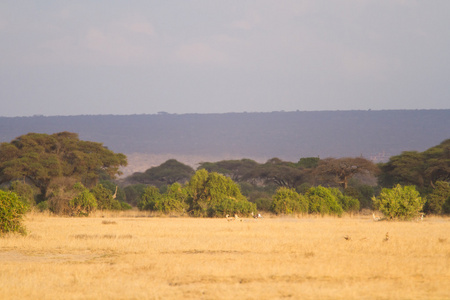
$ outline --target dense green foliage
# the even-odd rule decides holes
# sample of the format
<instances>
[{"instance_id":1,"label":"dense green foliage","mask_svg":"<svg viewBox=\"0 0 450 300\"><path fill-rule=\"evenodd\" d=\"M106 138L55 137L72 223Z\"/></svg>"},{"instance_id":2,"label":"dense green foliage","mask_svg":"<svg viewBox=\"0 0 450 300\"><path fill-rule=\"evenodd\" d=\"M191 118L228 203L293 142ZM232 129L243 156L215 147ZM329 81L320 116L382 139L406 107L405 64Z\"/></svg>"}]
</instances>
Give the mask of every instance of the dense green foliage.
<instances>
[{"instance_id":1,"label":"dense green foliage","mask_svg":"<svg viewBox=\"0 0 450 300\"><path fill-rule=\"evenodd\" d=\"M278 189L273 197L273 201L270 209L275 213L280 214L306 213L308 213L308 200L302 195L297 193L294 189L290 189L285 187L282 187Z\"/></svg>"},{"instance_id":2,"label":"dense green foliage","mask_svg":"<svg viewBox=\"0 0 450 300\"><path fill-rule=\"evenodd\" d=\"M35 200L39 192L39 188L38 190L35 186L17 180L12 182L9 188L9 190L17 194L23 203L24 203L30 208L36 204Z\"/></svg>"},{"instance_id":3,"label":"dense green foliage","mask_svg":"<svg viewBox=\"0 0 450 300\"><path fill-rule=\"evenodd\" d=\"M341 216L343 212L343 208L342 208L336 195L337 193L331 189L326 188L321 186L316 186L318 187L313 187L308 190L306 194L309 204L309 213L316 213L321 215L325 215L327 214Z\"/></svg>"},{"instance_id":4,"label":"dense green foliage","mask_svg":"<svg viewBox=\"0 0 450 300\"><path fill-rule=\"evenodd\" d=\"M136 207L138 203L141 195L142 195L147 185L143 184L135 184L127 186L124 188L125 198L126 202Z\"/></svg>"},{"instance_id":5,"label":"dense green foliage","mask_svg":"<svg viewBox=\"0 0 450 300\"><path fill-rule=\"evenodd\" d=\"M426 203L424 209L425 212L433 214L440 214L444 213L449 214L450 212L450 182L438 181L435 183L435 187L432 192L433 193L428 194L426 198Z\"/></svg>"},{"instance_id":6,"label":"dense green foliage","mask_svg":"<svg viewBox=\"0 0 450 300\"><path fill-rule=\"evenodd\" d=\"M121 203L117 200L113 198L113 195L111 191L103 186L102 184L97 184L97 185L89 191L93 194L92 195L96 198L97 204L97 209L102 210L121 210L122 208Z\"/></svg>"},{"instance_id":7,"label":"dense green foliage","mask_svg":"<svg viewBox=\"0 0 450 300\"><path fill-rule=\"evenodd\" d=\"M77 133L63 132L50 135L46 134L31 133L18 137L10 143L0 143L0 183L9 182L16 180L25 180L40 189L40 197L37 202L46 200L47 195L47 191L53 179L61 177L72 177L88 186L95 186L101 174L106 174L113 178L117 174L119 174L119 167L128 164L125 155L121 154L116 154L106 148L100 143L79 140Z\"/></svg>"},{"instance_id":8,"label":"dense green foliage","mask_svg":"<svg viewBox=\"0 0 450 300\"><path fill-rule=\"evenodd\" d=\"M379 180L381 185L385 187L391 187L397 184L406 185L413 185L417 186L419 190L423 190L427 188L433 187L434 183L438 181L450 182L450 139L441 142L442 143L423 152L411 151L406 151L399 155L391 157L387 163L381 165L381 172Z\"/></svg>"},{"instance_id":9,"label":"dense green foliage","mask_svg":"<svg viewBox=\"0 0 450 300\"><path fill-rule=\"evenodd\" d=\"M450 140L445 140L441 144L422 152L406 151L399 155L391 157L387 163L376 165L362 157L350 158L328 158L310 157L302 158L296 163L274 158L262 163L247 159L201 163L196 172L191 167L171 159L142 173L135 173L124 180L114 181L115 175L120 174L119 167L127 164L124 154L116 154L99 143L78 140L77 133L61 132L52 135L32 133L18 137L10 143L0 143L0 182L2 189L14 192L27 207L37 207L40 211L48 209L55 214L78 215L87 215L95 209L108 210L130 209L133 204L140 209L169 214L188 214L194 216L223 217L228 214L250 215L258 210L271 211L277 214L311 213L323 215L328 214L341 216L343 212L354 213L364 208L377 209L384 213L387 219L412 219L423 209L428 214L450 214ZM374 176L378 174L378 187Z\"/></svg>"},{"instance_id":10,"label":"dense green foliage","mask_svg":"<svg viewBox=\"0 0 450 300\"><path fill-rule=\"evenodd\" d=\"M22 234L26 234L26 229L21 223L23 215L27 209L26 205L22 202L16 194L12 192L8 192L0 190L0 234L11 232L17 232Z\"/></svg>"},{"instance_id":11,"label":"dense green foliage","mask_svg":"<svg viewBox=\"0 0 450 300\"><path fill-rule=\"evenodd\" d=\"M398 184L393 189L384 188L378 197L373 197L374 206L380 210L388 220L394 219L409 220L418 217L421 210L422 210L425 200L421 198L419 192L415 190L415 186L402 186Z\"/></svg>"},{"instance_id":12,"label":"dense green foliage","mask_svg":"<svg viewBox=\"0 0 450 300\"><path fill-rule=\"evenodd\" d=\"M185 211L186 205L185 201L186 201L187 196L186 192L179 183L174 183L168 188L167 193L161 194L158 188L153 186L147 187L143 192L137 205L140 210L147 210L159 212L164 213L181 213Z\"/></svg>"},{"instance_id":13,"label":"dense green foliage","mask_svg":"<svg viewBox=\"0 0 450 300\"><path fill-rule=\"evenodd\" d=\"M194 174L186 187L188 195L187 201L189 213L194 216L225 216L227 213L231 215L237 213L244 215L248 215L252 212L256 212L256 205L247 201L247 200L241 193L238 185L229 178L215 172L209 173L205 169L201 169Z\"/></svg>"},{"instance_id":14,"label":"dense green foliage","mask_svg":"<svg viewBox=\"0 0 450 300\"><path fill-rule=\"evenodd\" d=\"M86 188L80 183L76 183L73 190L79 191L77 195L69 201L69 206L71 210L71 214L75 216L87 216L93 211L97 208L97 202L95 196Z\"/></svg>"}]
</instances>

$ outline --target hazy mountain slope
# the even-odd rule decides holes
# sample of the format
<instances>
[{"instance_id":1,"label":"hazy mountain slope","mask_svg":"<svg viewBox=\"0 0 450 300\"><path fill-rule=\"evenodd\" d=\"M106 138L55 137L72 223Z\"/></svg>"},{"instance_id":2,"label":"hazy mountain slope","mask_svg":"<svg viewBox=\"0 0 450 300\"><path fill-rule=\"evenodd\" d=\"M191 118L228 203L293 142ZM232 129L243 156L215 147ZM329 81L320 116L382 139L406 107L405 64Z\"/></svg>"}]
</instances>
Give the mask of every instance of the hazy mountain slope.
<instances>
[{"instance_id":1,"label":"hazy mountain slope","mask_svg":"<svg viewBox=\"0 0 450 300\"><path fill-rule=\"evenodd\" d=\"M179 115L169 114L147 115L119 115L31 117L0 118L0 142L8 142L16 137L29 132L51 133L63 131L78 132L81 139L101 142L114 151L127 154L136 153L146 153L154 155L194 155L198 157L233 157L266 158L277 157L287 160L297 161L301 157L313 156L328 157L357 156L362 155L369 158L384 151L387 156L398 154L402 151L409 150L422 151L450 137L450 110L399 110L397 111L333 111L211 114L187 114Z\"/></svg>"}]
</instances>

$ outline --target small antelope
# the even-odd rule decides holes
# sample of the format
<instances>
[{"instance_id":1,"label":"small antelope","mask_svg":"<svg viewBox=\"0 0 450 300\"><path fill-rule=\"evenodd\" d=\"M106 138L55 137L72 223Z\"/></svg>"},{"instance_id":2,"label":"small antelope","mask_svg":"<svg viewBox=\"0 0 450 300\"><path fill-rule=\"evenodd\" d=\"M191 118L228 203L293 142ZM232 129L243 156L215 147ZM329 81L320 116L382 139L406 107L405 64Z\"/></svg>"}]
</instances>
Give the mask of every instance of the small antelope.
<instances>
[{"instance_id":1,"label":"small antelope","mask_svg":"<svg viewBox=\"0 0 450 300\"><path fill-rule=\"evenodd\" d=\"M373 220L375 221L379 221L380 219L380 217L376 216L374 212L373 214Z\"/></svg>"},{"instance_id":2,"label":"small antelope","mask_svg":"<svg viewBox=\"0 0 450 300\"><path fill-rule=\"evenodd\" d=\"M228 213L226 216L226 218L228 222L233 221L236 219L229 217Z\"/></svg>"}]
</instances>

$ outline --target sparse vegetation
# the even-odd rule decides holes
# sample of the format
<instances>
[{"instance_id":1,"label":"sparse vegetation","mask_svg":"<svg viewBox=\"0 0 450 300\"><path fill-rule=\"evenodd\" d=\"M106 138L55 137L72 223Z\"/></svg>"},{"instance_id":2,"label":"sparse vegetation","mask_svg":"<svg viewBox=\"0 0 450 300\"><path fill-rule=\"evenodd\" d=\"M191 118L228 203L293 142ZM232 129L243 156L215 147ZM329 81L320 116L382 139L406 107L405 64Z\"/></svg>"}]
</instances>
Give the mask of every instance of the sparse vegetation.
<instances>
[{"instance_id":1,"label":"sparse vegetation","mask_svg":"<svg viewBox=\"0 0 450 300\"><path fill-rule=\"evenodd\" d=\"M61 298L104 299L247 299L361 299L450 299L448 280L450 276L450 241L448 237L450 222L449 218L428 218L422 222L372 222L370 217L318 218L314 217L292 218L266 218L255 220L249 217L240 222L228 222L224 219L196 218L141 218L150 214L142 211L108 213L96 211L88 218L61 218L32 213L28 214L24 223L29 230L28 236L9 236L1 239L0 256L0 283L0 299L57 299ZM387 231L390 240L385 241Z\"/></svg>"}]
</instances>

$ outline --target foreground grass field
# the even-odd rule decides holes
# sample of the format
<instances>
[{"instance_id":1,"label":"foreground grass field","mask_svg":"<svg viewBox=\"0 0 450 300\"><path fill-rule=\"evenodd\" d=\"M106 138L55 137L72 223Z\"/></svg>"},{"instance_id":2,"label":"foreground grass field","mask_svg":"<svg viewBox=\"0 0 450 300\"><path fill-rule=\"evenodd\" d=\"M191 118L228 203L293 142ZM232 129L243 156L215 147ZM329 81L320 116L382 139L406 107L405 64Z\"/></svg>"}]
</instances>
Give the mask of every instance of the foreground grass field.
<instances>
[{"instance_id":1,"label":"foreground grass field","mask_svg":"<svg viewBox=\"0 0 450 300\"><path fill-rule=\"evenodd\" d=\"M418 222L375 222L367 217L339 218L267 218L228 222L224 219L166 218L140 217L131 215L113 215L84 218L66 218L32 214L27 215L25 224L29 232L28 236L11 235L0 239L0 299L258 299L450 299L450 219L433 218Z\"/></svg>"}]
</instances>

